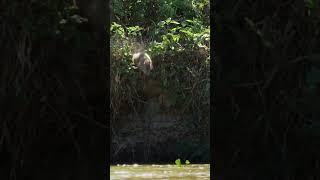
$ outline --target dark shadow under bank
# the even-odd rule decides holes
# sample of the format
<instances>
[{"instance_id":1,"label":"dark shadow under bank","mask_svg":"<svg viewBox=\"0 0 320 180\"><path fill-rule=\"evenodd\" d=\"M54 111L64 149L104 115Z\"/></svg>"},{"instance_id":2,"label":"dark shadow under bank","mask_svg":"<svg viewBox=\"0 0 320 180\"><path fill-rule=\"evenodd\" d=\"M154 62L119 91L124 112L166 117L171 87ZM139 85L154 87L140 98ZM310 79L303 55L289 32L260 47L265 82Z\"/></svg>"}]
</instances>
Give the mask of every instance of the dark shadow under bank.
<instances>
[{"instance_id":1,"label":"dark shadow under bank","mask_svg":"<svg viewBox=\"0 0 320 180\"><path fill-rule=\"evenodd\" d=\"M210 163L210 143L208 133L200 132L200 128L190 122L195 121L193 117L185 115L181 118L176 115L164 113L159 109L157 109L158 105L153 107L160 111L154 111L150 116L144 117L145 114L135 115L129 114L118 119L115 123L111 124L111 151L111 164L126 164L139 163L146 164L154 163L158 164L167 163L171 164L177 159L187 159L194 163ZM145 105L150 108L149 104ZM120 121L124 121L122 125Z\"/></svg>"},{"instance_id":2,"label":"dark shadow under bank","mask_svg":"<svg viewBox=\"0 0 320 180\"><path fill-rule=\"evenodd\" d=\"M181 142L177 142L172 144L168 143L158 145L153 149L151 149L152 152L146 156L145 152L147 147L143 144L135 148L135 152L125 151L118 154L116 158L111 158L111 164L174 164L176 159L181 158L183 161L188 160L194 164L210 164L209 153L209 147L205 147L201 148L194 147L192 148L185 146L186 149L176 146ZM201 149L201 153L195 154Z\"/></svg>"}]
</instances>

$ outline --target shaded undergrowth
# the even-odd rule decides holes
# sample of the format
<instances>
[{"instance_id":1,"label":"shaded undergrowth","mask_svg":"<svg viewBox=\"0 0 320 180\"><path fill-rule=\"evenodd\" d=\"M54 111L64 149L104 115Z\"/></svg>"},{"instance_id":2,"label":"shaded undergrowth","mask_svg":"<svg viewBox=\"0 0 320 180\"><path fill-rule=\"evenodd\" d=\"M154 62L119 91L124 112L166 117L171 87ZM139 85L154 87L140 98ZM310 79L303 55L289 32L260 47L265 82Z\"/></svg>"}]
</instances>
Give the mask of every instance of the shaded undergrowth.
<instances>
[{"instance_id":1,"label":"shaded undergrowth","mask_svg":"<svg viewBox=\"0 0 320 180\"><path fill-rule=\"evenodd\" d=\"M49 1L42 2L38 1L26 2L9 2L1 1L0 24L0 52L1 56L0 67L0 100L1 104L0 117L0 179L61 179L66 177L80 179L91 177L103 177L102 168L105 162L101 157L105 154L104 149L106 125L105 118L106 77L104 63L106 56L100 53L106 49L99 44L90 26L73 6L71 1ZM99 169L101 170L101 174L95 172Z\"/></svg>"}]
</instances>

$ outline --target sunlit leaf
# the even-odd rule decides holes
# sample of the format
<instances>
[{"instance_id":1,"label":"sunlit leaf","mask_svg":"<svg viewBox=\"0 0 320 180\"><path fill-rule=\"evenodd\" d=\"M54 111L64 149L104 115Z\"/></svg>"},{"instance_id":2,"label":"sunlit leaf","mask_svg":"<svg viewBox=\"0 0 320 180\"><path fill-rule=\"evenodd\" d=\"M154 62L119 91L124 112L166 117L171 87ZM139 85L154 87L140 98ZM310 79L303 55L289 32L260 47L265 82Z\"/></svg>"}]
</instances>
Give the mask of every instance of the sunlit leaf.
<instances>
[{"instance_id":1,"label":"sunlit leaf","mask_svg":"<svg viewBox=\"0 0 320 180\"><path fill-rule=\"evenodd\" d=\"M181 160L180 159L176 159L175 162L175 163L177 166L181 166Z\"/></svg>"}]
</instances>

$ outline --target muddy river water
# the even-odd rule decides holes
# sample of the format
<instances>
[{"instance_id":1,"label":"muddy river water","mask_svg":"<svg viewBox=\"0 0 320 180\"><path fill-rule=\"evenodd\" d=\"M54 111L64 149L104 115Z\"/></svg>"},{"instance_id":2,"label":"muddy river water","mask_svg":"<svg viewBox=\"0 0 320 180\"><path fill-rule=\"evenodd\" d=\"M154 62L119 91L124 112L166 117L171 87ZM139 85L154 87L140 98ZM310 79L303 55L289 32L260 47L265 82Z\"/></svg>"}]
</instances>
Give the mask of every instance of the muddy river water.
<instances>
[{"instance_id":1,"label":"muddy river water","mask_svg":"<svg viewBox=\"0 0 320 180\"><path fill-rule=\"evenodd\" d=\"M122 180L127 179L127 180L150 179L171 179L169 180L180 179L188 180L197 179L204 179L202 180L210 179L210 164L192 164L179 166L173 165L141 165L136 164L132 165L115 165L110 167L110 180Z\"/></svg>"}]
</instances>

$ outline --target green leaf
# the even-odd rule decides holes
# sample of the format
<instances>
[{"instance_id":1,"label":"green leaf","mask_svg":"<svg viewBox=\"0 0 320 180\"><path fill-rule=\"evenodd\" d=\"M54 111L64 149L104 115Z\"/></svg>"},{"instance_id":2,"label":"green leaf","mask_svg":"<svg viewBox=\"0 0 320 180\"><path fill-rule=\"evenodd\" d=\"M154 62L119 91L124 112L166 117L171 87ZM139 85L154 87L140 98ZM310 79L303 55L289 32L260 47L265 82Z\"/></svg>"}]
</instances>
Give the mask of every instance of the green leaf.
<instances>
[{"instance_id":1,"label":"green leaf","mask_svg":"<svg viewBox=\"0 0 320 180\"><path fill-rule=\"evenodd\" d=\"M170 17L166 20L165 21L168 25L171 21L171 17Z\"/></svg>"},{"instance_id":2,"label":"green leaf","mask_svg":"<svg viewBox=\"0 0 320 180\"><path fill-rule=\"evenodd\" d=\"M187 36L192 37L195 35L191 32L186 30L179 30L182 32L186 34Z\"/></svg>"},{"instance_id":3,"label":"green leaf","mask_svg":"<svg viewBox=\"0 0 320 180\"><path fill-rule=\"evenodd\" d=\"M181 166L181 160L180 159L176 159L175 162L175 163L177 166Z\"/></svg>"},{"instance_id":4,"label":"green leaf","mask_svg":"<svg viewBox=\"0 0 320 180\"><path fill-rule=\"evenodd\" d=\"M186 22L193 23L195 22L191 20L186 20Z\"/></svg>"},{"instance_id":5,"label":"green leaf","mask_svg":"<svg viewBox=\"0 0 320 180\"><path fill-rule=\"evenodd\" d=\"M189 165L190 163L189 159L188 161L187 159L185 162L186 165Z\"/></svg>"},{"instance_id":6,"label":"green leaf","mask_svg":"<svg viewBox=\"0 0 320 180\"><path fill-rule=\"evenodd\" d=\"M172 37L174 42L178 42L180 38L180 36L178 35L173 35Z\"/></svg>"},{"instance_id":7,"label":"green leaf","mask_svg":"<svg viewBox=\"0 0 320 180\"><path fill-rule=\"evenodd\" d=\"M173 28L169 31L174 33L181 29L180 27L177 27Z\"/></svg>"},{"instance_id":8,"label":"green leaf","mask_svg":"<svg viewBox=\"0 0 320 180\"><path fill-rule=\"evenodd\" d=\"M172 24L181 24L179 22L172 20L169 22Z\"/></svg>"},{"instance_id":9,"label":"green leaf","mask_svg":"<svg viewBox=\"0 0 320 180\"><path fill-rule=\"evenodd\" d=\"M164 21L161 21L157 24L161 27L163 27L165 23Z\"/></svg>"}]
</instances>

